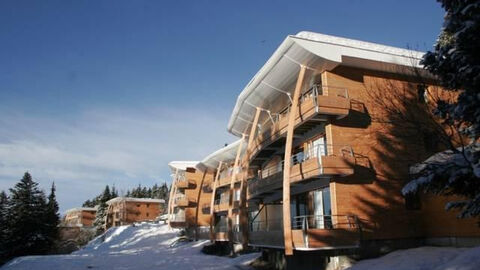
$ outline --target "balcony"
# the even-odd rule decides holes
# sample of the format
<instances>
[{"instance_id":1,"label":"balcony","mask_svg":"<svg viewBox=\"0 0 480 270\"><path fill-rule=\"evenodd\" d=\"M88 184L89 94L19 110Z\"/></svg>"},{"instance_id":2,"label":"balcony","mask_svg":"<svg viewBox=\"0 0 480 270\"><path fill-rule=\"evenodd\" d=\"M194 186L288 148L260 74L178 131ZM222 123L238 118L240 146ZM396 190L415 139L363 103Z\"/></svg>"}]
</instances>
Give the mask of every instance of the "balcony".
<instances>
[{"instance_id":1,"label":"balcony","mask_svg":"<svg viewBox=\"0 0 480 270\"><path fill-rule=\"evenodd\" d=\"M186 218L185 220L185 213L183 212L178 212L180 213L171 214L170 217L170 222L185 222Z\"/></svg>"},{"instance_id":2,"label":"balcony","mask_svg":"<svg viewBox=\"0 0 480 270\"><path fill-rule=\"evenodd\" d=\"M292 156L290 175L290 180L292 184L316 178L351 175L355 172L353 168L355 162L352 147L344 145L318 145L303 152L298 153ZM248 187L249 195L248 199L255 199L267 193L272 193L282 189L283 185L283 173L284 161L263 169L258 176L248 181Z\"/></svg>"},{"instance_id":3,"label":"balcony","mask_svg":"<svg viewBox=\"0 0 480 270\"><path fill-rule=\"evenodd\" d=\"M292 218L292 238L294 249L301 250L358 248L361 238L361 229L358 220L355 216L347 215L310 215L306 216L297 216ZM253 246L258 246L284 248L283 225L282 220L265 220L263 221L255 221L250 223L249 244Z\"/></svg>"},{"instance_id":4,"label":"balcony","mask_svg":"<svg viewBox=\"0 0 480 270\"><path fill-rule=\"evenodd\" d=\"M177 194L175 197L174 202L176 206L181 207L188 207L189 205L189 200L187 196L183 194Z\"/></svg>"},{"instance_id":5,"label":"balcony","mask_svg":"<svg viewBox=\"0 0 480 270\"><path fill-rule=\"evenodd\" d=\"M176 184L177 188L182 189L189 188L189 181L187 179L184 171L180 171L182 172L178 172L178 174L176 176Z\"/></svg>"},{"instance_id":6,"label":"balcony","mask_svg":"<svg viewBox=\"0 0 480 270\"><path fill-rule=\"evenodd\" d=\"M303 133L309 130L320 121L327 121L331 119L339 119L348 115L350 108L350 101L347 89L336 87L319 85L315 85L300 97L299 112L294 122L296 134ZM290 105L277 114L271 114L271 118L262 124L262 129L257 135L250 149L251 157L255 157L268 146L280 139L285 137L287 128L290 111Z\"/></svg>"},{"instance_id":7,"label":"balcony","mask_svg":"<svg viewBox=\"0 0 480 270\"><path fill-rule=\"evenodd\" d=\"M241 168L238 168L234 169L232 165L231 167L229 167L220 172L219 180L218 181L217 187L221 187L225 186L230 185L232 178L232 177L234 173L238 174L236 178L236 182L240 181L242 179Z\"/></svg>"},{"instance_id":8,"label":"balcony","mask_svg":"<svg viewBox=\"0 0 480 270\"><path fill-rule=\"evenodd\" d=\"M219 199L216 199L214 202L214 212L217 212L228 211L229 205L229 200L228 196L224 196Z\"/></svg>"}]
</instances>

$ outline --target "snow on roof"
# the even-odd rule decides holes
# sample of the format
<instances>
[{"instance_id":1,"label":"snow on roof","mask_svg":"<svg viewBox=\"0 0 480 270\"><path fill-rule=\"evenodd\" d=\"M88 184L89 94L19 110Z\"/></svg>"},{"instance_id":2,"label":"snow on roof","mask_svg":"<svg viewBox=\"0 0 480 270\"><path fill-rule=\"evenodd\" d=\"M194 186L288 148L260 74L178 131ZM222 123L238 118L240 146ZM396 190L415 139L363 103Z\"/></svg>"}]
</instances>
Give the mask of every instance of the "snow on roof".
<instances>
[{"instance_id":1,"label":"snow on roof","mask_svg":"<svg viewBox=\"0 0 480 270\"><path fill-rule=\"evenodd\" d=\"M228 125L228 131L237 136L249 131L257 106L275 113L285 107L289 102L288 94L292 93L301 64L307 66L306 79L314 79L316 75L327 70L331 70L340 65L398 73L412 74L412 67L421 68L420 62L423 52L409 50L367 42L304 31L294 35L287 36L270 58L251 80L239 95ZM259 123L263 123L269 116L262 112Z\"/></svg>"},{"instance_id":2,"label":"snow on roof","mask_svg":"<svg viewBox=\"0 0 480 270\"><path fill-rule=\"evenodd\" d=\"M65 213L77 212L78 211L97 211L97 208L93 207L76 207L78 208L74 208L66 210Z\"/></svg>"},{"instance_id":3,"label":"snow on roof","mask_svg":"<svg viewBox=\"0 0 480 270\"><path fill-rule=\"evenodd\" d=\"M242 139L240 139L224 147L219 149L205 157L202 161L198 163L196 167L200 170L204 171L205 170L213 170L217 169L220 161L224 163L228 163L234 161L237 153L238 148L242 141ZM246 147L246 143L242 143L242 155Z\"/></svg>"},{"instance_id":4,"label":"snow on roof","mask_svg":"<svg viewBox=\"0 0 480 270\"><path fill-rule=\"evenodd\" d=\"M159 203L165 203L165 200L161 199L144 198L140 198L122 197L117 197L115 198L110 200L105 203L110 204L112 204L111 203L124 201L129 202L140 202Z\"/></svg>"},{"instance_id":5,"label":"snow on roof","mask_svg":"<svg viewBox=\"0 0 480 270\"><path fill-rule=\"evenodd\" d=\"M172 174L175 174L176 170L184 171L188 168L195 168L199 161L172 161L167 165L170 167Z\"/></svg>"}]
</instances>

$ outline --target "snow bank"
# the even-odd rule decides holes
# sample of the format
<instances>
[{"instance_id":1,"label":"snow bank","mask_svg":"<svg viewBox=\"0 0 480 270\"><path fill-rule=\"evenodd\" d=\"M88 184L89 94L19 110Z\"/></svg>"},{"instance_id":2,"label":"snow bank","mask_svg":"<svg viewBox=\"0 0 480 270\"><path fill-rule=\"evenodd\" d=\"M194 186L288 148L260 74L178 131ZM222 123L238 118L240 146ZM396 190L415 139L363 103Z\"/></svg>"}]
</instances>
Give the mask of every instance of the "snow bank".
<instances>
[{"instance_id":1,"label":"snow bank","mask_svg":"<svg viewBox=\"0 0 480 270\"><path fill-rule=\"evenodd\" d=\"M475 270L480 269L480 247L472 248L427 247L421 247L412 249L402 250L395 251L379 258L361 261L348 269L351 270L378 270L382 269L397 270Z\"/></svg>"},{"instance_id":2,"label":"snow bank","mask_svg":"<svg viewBox=\"0 0 480 270\"><path fill-rule=\"evenodd\" d=\"M182 245L170 246L176 239L177 230L170 230L166 224L151 224L145 223L134 226L122 226L110 229L102 235L94 239L83 249L68 255L40 256L29 256L16 258L3 266L1 270L22 270L43 269L47 270L66 269L74 270L97 269L120 269L124 270L145 269L173 269L177 270L200 269L231 269L239 266L248 269L247 264L259 256L258 252L233 258L206 255L201 252L201 248L210 241L189 242Z\"/></svg>"}]
</instances>

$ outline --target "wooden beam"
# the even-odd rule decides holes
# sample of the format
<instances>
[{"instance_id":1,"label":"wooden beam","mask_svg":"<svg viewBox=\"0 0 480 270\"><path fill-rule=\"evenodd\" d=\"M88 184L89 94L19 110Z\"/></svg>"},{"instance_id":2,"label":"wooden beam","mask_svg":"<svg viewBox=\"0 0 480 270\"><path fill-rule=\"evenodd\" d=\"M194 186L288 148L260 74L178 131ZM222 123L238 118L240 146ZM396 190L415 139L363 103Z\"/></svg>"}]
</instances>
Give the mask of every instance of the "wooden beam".
<instances>
[{"instance_id":1,"label":"wooden beam","mask_svg":"<svg viewBox=\"0 0 480 270\"><path fill-rule=\"evenodd\" d=\"M215 225L214 206L215 196L216 190L216 186L220 175L220 171L223 164L223 162L221 161L219 161L219 165L217 169L215 177L213 183L213 187L211 200L210 209L210 238L213 243L215 240L214 225Z\"/></svg>"},{"instance_id":2,"label":"wooden beam","mask_svg":"<svg viewBox=\"0 0 480 270\"><path fill-rule=\"evenodd\" d=\"M234 191L234 187L237 175L237 171L239 167L240 163L240 156L242 151L243 143L246 135L242 135L242 139L237 149L237 151L234 163L233 168L230 185L229 196L228 218L227 221L229 241L232 242L233 236L232 224L233 208L234 204L233 199Z\"/></svg>"},{"instance_id":3,"label":"wooden beam","mask_svg":"<svg viewBox=\"0 0 480 270\"><path fill-rule=\"evenodd\" d=\"M305 66L301 65L297 80L296 86L294 91L292 103L290 112L288 120L286 140L285 149L284 164L283 183L283 219L284 237L285 255L293 255L293 249L292 236L291 223L290 200L290 177L291 161L292 149L294 130L294 126L298 108L301 89L302 89L305 72Z\"/></svg>"},{"instance_id":4,"label":"wooden beam","mask_svg":"<svg viewBox=\"0 0 480 270\"><path fill-rule=\"evenodd\" d=\"M247 194L247 180L250 162L250 156L252 144L256 134L257 126L261 111L261 109L257 107L253 123L250 132L248 142L246 148L246 152L243 158L242 164L243 170L242 180L240 186L240 204L239 202L240 210L240 221L242 232L242 244L244 251L248 246L248 227L247 206L246 202Z\"/></svg>"},{"instance_id":5,"label":"wooden beam","mask_svg":"<svg viewBox=\"0 0 480 270\"><path fill-rule=\"evenodd\" d=\"M168 224L171 229L171 221L170 221L173 208L173 197L176 191L176 181L178 173L178 167L175 172L175 175L172 181L170 192L169 200L167 212L168 216Z\"/></svg>"}]
</instances>

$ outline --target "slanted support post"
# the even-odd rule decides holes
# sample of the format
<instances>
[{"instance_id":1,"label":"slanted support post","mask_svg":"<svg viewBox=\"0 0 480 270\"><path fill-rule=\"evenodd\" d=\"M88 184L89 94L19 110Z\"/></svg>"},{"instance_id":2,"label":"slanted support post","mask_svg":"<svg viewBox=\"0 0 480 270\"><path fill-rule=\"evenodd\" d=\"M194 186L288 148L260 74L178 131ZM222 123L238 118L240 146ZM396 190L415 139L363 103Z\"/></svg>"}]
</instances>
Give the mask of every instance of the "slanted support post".
<instances>
[{"instance_id":1,"label":"slanted support post","mask_svg":"<svg viewBox=\"0 0 480 270\"><path fill-rule=\"evenodd\" d=\"M291 161L292 149L294 130L294 126L298 108L300 94L303 84L306 66L301 65L297 80L296 85L294 92L291 108L288 120L286 140L285 149L284 164L283 181L283 219L284 237L285 255L293 255L293 247L292 236L291 223L290 200L290 177Z\"/></svg>"},{"instance_id":2,"label":"slanted support post","mask_svg":"<svg viewBox=\"0 0 480 270\"><path fill-rule=\"evenodd\" d=\"M175 175L171 185L170 192L168 207L167 211L168 217L168 223L170 229L171 227L171 217L173 209L173 204L174 198L173 198L176 192L176 183L178 172L178 167L175 172Z\"/></svg>"},{"instance_id":3,"label":"slanted support post","mask_svg":"<svg viewBox=\"0 0 480 270\"><path fill-rule=\"evenodd\" d=\"M217 169L215 177L213 183L213 187L211 199L210 210L210 238L213 243L215 240L214 226L215 224L214 205L215 198L216 192L216 187L219 177L221 168L222 168L223 163L224 162L220 161Z\"/></svg>"},{"instance_id":4,"label":"slanted support post","mask_svg":"<svg viewBox=\"0 0 480 270\"><path fill-rule=\"evenodd\" d=\"M233 242L233 221L232 221L234 202L234 187L237 175L237 168L239 167L240 159L241 154L243 146L243 142L245 138L245 135L242 135L242 139L237 149L237 151L233 167L233 170L231 178L229 196L228 219L228 232L229 240L232 244Z\"/></svg>"},{"instance_id":5,"label":"slanted support post","mask_svg":"<svg viewBox=\"0 0 480 270\"><path fill-rule=\"evenodd\" d=\"M242 232L242 245L244 250L246 250L248 246L248 229L247 202L247 181L250 162L250 152L257 129L259 119L262 108L257 107L253 123L250 132L246 149L245 154L242 160L242 166L244 169L242 176L242 180L240 186L240 200L239 204L240 208L240 221Z\"/></svg>"}]
</instances>

